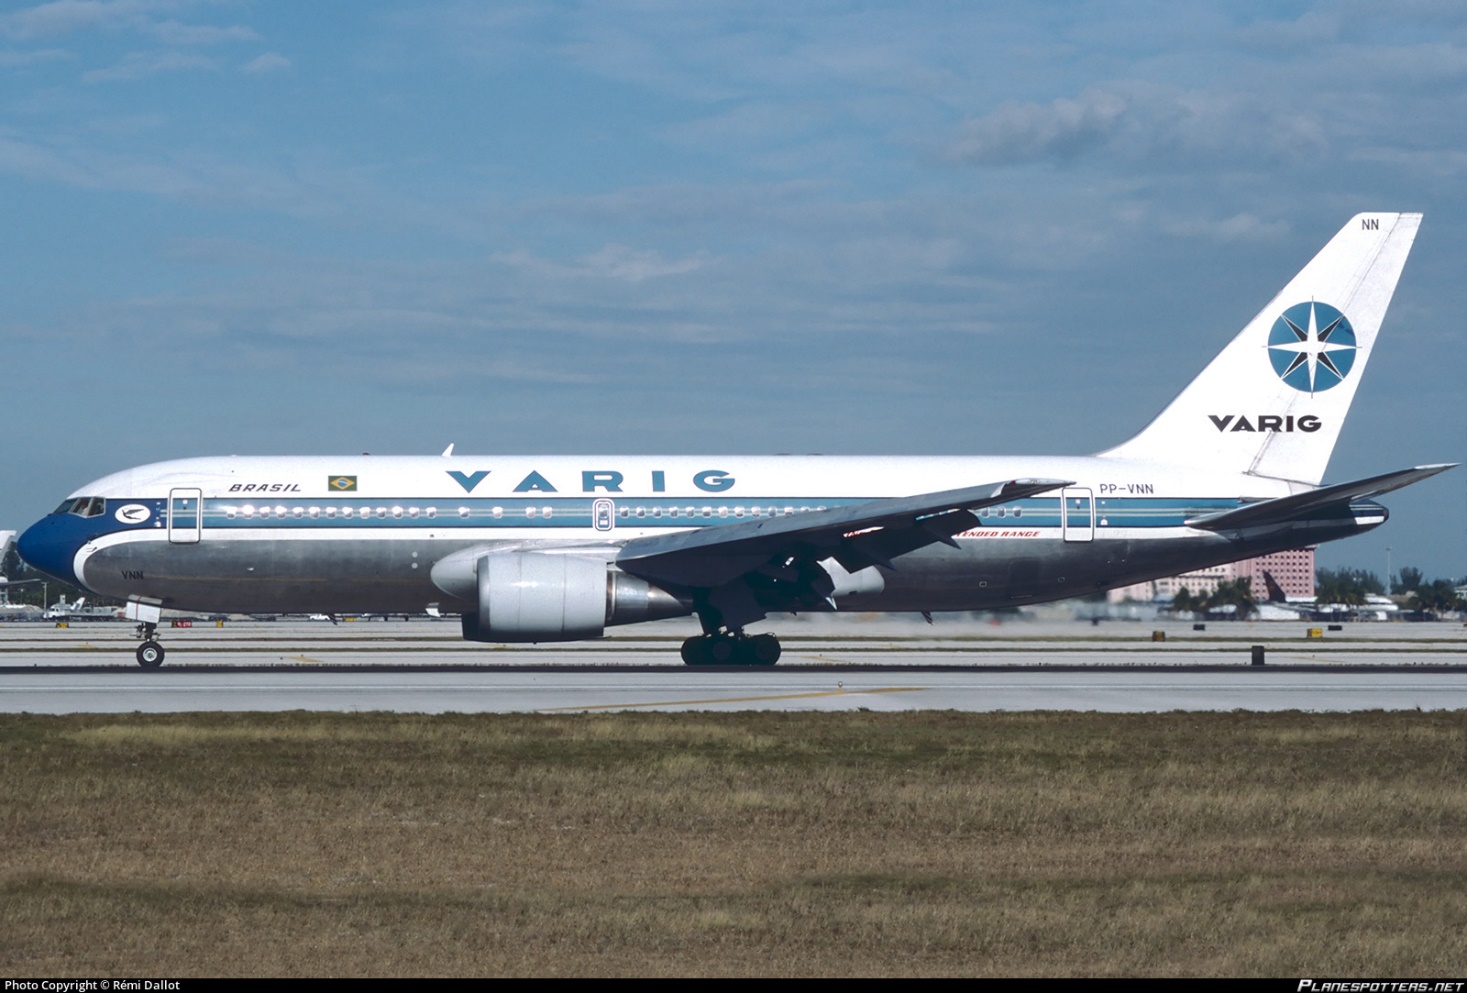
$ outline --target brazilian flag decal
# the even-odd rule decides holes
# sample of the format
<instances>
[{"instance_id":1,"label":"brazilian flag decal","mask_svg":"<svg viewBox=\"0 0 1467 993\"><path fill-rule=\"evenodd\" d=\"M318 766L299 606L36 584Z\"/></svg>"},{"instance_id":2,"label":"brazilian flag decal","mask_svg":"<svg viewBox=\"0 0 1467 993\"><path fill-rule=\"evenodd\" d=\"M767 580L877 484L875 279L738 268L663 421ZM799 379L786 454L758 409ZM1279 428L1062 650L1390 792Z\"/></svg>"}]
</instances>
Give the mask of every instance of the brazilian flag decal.
<instances>
[{"instance_id":1,"label":"brazilian flag decal","mask_svg":"<svg viewBox=\"0 0 1467 993\"><path fill-rule=\"evenodd\" d=\"M357 476L351 476L339 475L329 477L328 483L328 487L331 491L338 492L357 491Z\"/></svg>"}]
</instances>

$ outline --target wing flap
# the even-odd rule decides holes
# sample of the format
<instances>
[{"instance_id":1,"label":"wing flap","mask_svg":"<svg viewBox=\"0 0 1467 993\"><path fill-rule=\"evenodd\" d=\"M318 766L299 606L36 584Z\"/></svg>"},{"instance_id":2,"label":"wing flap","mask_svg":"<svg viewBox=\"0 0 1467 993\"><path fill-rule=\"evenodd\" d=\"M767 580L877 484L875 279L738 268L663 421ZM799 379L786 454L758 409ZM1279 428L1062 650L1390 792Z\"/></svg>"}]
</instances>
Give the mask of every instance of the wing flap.
<instances>
[{"instance_id":1,"label":"wing flap","mask_svg":"<svg viewBox=\"0 0 1467 993\"><path fill-rule=\"evenodd\" d=\"M1316 489L1284 497L1245 504L1240 507L1188 520L1187 526L1214 531L1263 526L1291 521L1327 507L1345 504L1358 499L1366 499L1401 488L1455 467L1455 463L1425 465Z\"/></svg>"},{"instance_id":2,"label":"wing flap","mask_svg":"<svg viewBox=\"0 0 1467 993\"><path fill-rule=\"evenodd\" d=\"M975 525L978 520L970 511L1069 486L1070 481L1050 479L1017 479L901 498L877 499L846 507L702 528L634 539L623 545L615 561L623 571L654 581L689 587L714 588L767 565L777 554L800 555L811 553L835 557L848 570L876 564L888 566L894 557L935 542L952 543L953 536Z\"/></svg>"}]
</instances>

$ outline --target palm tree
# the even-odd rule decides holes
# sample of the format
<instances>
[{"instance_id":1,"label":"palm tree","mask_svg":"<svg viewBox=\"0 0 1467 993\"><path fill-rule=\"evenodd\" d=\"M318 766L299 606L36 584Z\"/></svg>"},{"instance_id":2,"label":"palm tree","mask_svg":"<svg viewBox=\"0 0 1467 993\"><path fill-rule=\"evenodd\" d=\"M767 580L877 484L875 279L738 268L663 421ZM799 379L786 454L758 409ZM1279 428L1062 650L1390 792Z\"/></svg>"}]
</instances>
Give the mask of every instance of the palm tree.
<instances>
[{"instance_id":1,"label":"palm tree","mask_svg":"<svg viewBox=\"0 0 1467 993\"><path fill-rule=\"evenodd\" d=\"M1206 600L1206 609L1213 610L1223 606L1234 606L1234 618L1240 620L1245 619L1250 615L1257 612L1257 607L1249 579L1243 578L1228 582L1221 582L1213 593Z\"/></svg>"},{"instance_id":2,"label":"palm tree","mask_svg":"<svg viewBox=\"0 0 1467 993\"><path fill-rule=\"evenodd\" d=\"M1204 604L1198 601L1186 586L1182 586L1174 596L1170 609L1175 613L1194 612L1202 608Z\"/></svg>"},{"instance_id":3,"label":"palm tree","mask_svg":"<svg viewBox=\"0 0 1467 993\"><path fill-rule=\"evenodd\" d=\"M1323 576L1316 588L1316 605L1322 608L1343 606L1352 610L1366 603L1368 592L1363 584L1357 579L1339 575Z\"/></svg>"},{"instance_id":4,"label":"palm tree","mask_svg":"<svg viewBox=\"0 0 1467 993\"><path fill-rule=\"evenodd\" d=\"M1411 594L1417 610L1438 615L1444 613L1463 609L1462 598L1458 596L1451 580L1439 579L1429 583L1422 582Z\"/></svg>"}]
</instances>

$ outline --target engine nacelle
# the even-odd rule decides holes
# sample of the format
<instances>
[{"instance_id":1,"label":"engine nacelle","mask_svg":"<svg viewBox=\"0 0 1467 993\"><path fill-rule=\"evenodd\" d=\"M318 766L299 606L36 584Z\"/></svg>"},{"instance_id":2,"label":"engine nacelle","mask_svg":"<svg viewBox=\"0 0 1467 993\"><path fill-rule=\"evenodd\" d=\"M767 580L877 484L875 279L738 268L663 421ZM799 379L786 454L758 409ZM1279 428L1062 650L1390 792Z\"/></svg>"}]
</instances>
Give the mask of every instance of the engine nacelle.
<instances>
[{"instance_id":1,"label":"engine nacelle","mask_svg":"<svg viewBox=\"0 0 1467 993\"><path fill-rule=\"evenodd\" d=\"M685 615L691 607L640 579L616 571L605 561L570 555L524 552L481 555L473 559L445 560L434 568L433 579L440 587L461 597L469 577L461 574L471 566L473 595L479 610L462 615L463 636L466 640L494 642L539 642L600 638L606 626Z\"/></svg>"}]
</instances>

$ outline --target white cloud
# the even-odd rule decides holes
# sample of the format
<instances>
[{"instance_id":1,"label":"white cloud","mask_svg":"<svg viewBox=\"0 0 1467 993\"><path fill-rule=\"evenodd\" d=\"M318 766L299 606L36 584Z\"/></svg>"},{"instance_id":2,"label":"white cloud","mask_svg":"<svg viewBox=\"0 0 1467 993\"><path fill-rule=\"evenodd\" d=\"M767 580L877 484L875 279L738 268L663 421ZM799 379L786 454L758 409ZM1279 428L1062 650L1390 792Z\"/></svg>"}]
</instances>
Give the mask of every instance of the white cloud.
<instances>
[{"instance_id":1,"label":"white cloud","mask_svg":"<svg viewBox=\"0 0 1467 993\"><path fill-rule=\"evenodd\" d=\"M1162 225L1166 232L1177 236L1203 239L1217 244L1280 241L1290 234L1290 224L1283 220L1266 221L1250 213L1241 213L1218 221L1195 219L1167 222Z\"/></svg>"},{"instance_id":2,"label":"white cloud","mask_svg":"<svg viewBox=\"0 0 1467 993\"><path fill-rule=\"evenodd\" d=\"M1077 99L1059 98L1046 105L1010 103L986 116L968 121L959 128L959 136L946 151L949 160L987 165L1003 165L1032 161L1068 161L1105 144L1116 134L1128 109L1127 101L1115 93L1091 89Z\"/></svg>"},{"instance_id":3,"label":"white cloud","mask_svg":"<svg viewBox=\"0 0 1467 993\"><path fill-rule=\"evenodd\" d=\"M167 20L153 25L151 31L162 42L169 45L207 45L231 42L254 41L260 38L257 32L243 24L223 27L187 24L172 20Z\"/></svg>"},{"instance_id":4,"label":"white cloud","mask_svg":"<svg viewBox=\"0 0 1467 993\"><path fill-rule=\"evenodd\" d=\"M18 38L30 38L50 36L97 28L140 27L147 23L151 14L160 9L167 9L177 5L159 0L54 0L0 16L0 34Z\"/></svg>"},{"instance_id":5,"label":"white cloud","mask_svg":"<svg viewBox=\"0 0 1467 993\"><path fill-rule=\"evenodd\" d=\"M1305 45L1314 45L1336 41L1340 35L1341 19L1337 13L1312 10L1291 21L1277 20L1260 20L1236 30L1233 36L1242 44L1270 50L1293 50Z\"/></svg>"},{"instance_id":6,"label":"white cloud","mask_svg":"<svg viewBox=\"0 0 1467 993\"><path fill-rule=\"evenodd\" d=\"M544 278L583 278L612 279L628 283L637 283L662 277L691 273L708 265L711 259L708 253L700 251L682 258L668 258L656 250L635 249L622 244L608 244L594 252L582 256L574 263L557 262L520 249L495 254L492 261Z\"/></svg>"},{"instance_id":7,"label":"white cloud","mask_svg":"<svg viewBox=\"0 0 1467 993\"><path fill-rule=\"evenodd\" d=\"M122 61L108 68L91 70L83 73L82 79L88 83L130 81L165 72L204 70L216 71L218 67L216 62L209 57L175 52L153 52L147 53L133 52L127 54Z\"/></svg>"},{"instance_id":8,"label":"white cloud","mask_svg":"<svg viewBox=\"0 0 1467 993\"><path fill-rule=\"evenodd\" d=\"M269 52L259 56L249 62L242 67L242 71L252 74L265 74L285 71L292 67L291 61L284 56L274 52Z\"/></svg>"},{"instance_id":9,"label":"white cloud","mask_svg":"<svg viewBox=\"0 0 1467 993\"><path fill-rule=\"evenodd\" d=\"M340 211L341 198L360 194L351 187L350 176L338 173L303 180L300 175L198 152L160 153L151 146L147 152L119 152L61 136L39 140L0 127L0 174L8 173L47 183L87 189L148 194L169 202L279 211L299 216L321 216ZM140 133L151 129L155 119L147 116L117 120L111 130L115 133ZM91 132L105 133L109 128L92 124Z\"/></svg>"},{"instance_id":10,"label":"white cloud","mask_svg":"<svg viewBox=\"0 0 1467 993\"><path fill-rule=\"evenodd\" d=\"M708 262L707 253L701 252L683 259L667 259L659 251L634 249L627 246L612 244L584 257L582 262L588 272L597 275L632 282L639 282L648 279L691 272L701 268Z\"/></svg>"},{"instance_id":11,"label":"white cloud","mask_svg":"<svg viewBox=\"0 0 1467 993\"><path fill-rule=\"evenodd\" d=\"M1429 176L1441 179L1458 177L1467 174L1467 151L1453 148L1425 149L1362 147L1351 151L1348 158L1355 162L1366 162L1384 165L1402 175Z\"/></svg>"},{"instance_id":12,"label":"white cloud","mask_svg":"<svg viewBox=\"0 0 1467 993\"><path fill-rule=\"evenodd\" d=\"M0 51L0 68L16 68L75 58L74 54L57 48L31 51Z\"/></svg>"}]
</instances>

